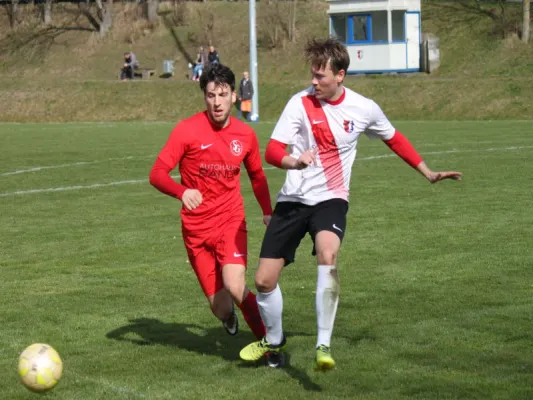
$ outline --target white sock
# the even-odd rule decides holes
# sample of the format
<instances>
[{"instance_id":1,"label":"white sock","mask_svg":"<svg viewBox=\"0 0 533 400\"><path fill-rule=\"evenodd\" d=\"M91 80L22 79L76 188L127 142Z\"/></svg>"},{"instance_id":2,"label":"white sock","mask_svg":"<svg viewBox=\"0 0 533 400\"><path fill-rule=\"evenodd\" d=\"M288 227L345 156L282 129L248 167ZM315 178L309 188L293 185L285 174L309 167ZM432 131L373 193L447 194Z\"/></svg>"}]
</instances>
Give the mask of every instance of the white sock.
<instances>
[{"instance_id":1,"label":"white sock","mask_svg":"<svg viewBox=\"0 0 533 400\"><path fill-rule=\"evenodd\" d=\"M318 265L318 274L316 296L317 327L318 329L317 346L322 345L330 346L331 338L339 299L340 287L337 271L335 265Z\"/></svg>"},{"instance_id":2,"label":"white sock","mask_svg":"<svg viewBox=\"0 0 533 400\"><path fill-rule=\"evenodd\" d=\"M268 293L264 293L258 292L256 298L260 313L266 328L266 339L269 344L277 345L281 343L283 339L282 322L283 300L281 291L278 284L273 291Z\"/></svg>"}]
</instances>

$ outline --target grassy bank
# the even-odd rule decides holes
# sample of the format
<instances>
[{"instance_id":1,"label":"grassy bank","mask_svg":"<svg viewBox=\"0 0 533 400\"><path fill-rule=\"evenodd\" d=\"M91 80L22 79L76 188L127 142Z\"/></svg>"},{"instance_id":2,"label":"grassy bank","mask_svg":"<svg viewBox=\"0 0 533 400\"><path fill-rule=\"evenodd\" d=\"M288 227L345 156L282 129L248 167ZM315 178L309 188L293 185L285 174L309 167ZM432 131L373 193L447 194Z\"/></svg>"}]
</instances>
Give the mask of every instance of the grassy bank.
<instances>
[{"instance_id":1,"label":"grassy bank","mask_svg":"<svg viewBox=\"0 0 533 400\"><path fill-rule=\"evenodd\" d=\"M176 120L202 107L202 97L197 85L186 79L188 58L193 57L198 45L211 42L217 46L223 62L228 64L238 73L248 68L248 44L247 3L210 2L206 3L185 3L176 8L163 5L168 23L149 24L143 21L137 6L117 4L114 10L115 25L106 38L100 38L76 5L60 4L54 10L54 25L45 29L38 24L33 6L25 6L23 22L16 31L9 31L6 19L0 18L0 121L19 121ZM346 82L348 86L381 103L392 119L531 119L529 106L533 99L530 88L533 80L533 46L521 43L515 34L499 35L497 22L486 13L460 3L430 2L423 5L423 31L436 34L440 39L441 66L433 75L426 75L349 77ZM289 42L282 28L289 9L283 4L267 7L266 3L259 4L258 15L260 117L264 120L276 119L290 94L309 85L307 68L302 61L301 52L304 43L309 37L327 35L326 2L312 1L298 4L295 41ZM124 50L134 50L144 66L158 69L156 76L152 81L123 83L116 79ZM175 59L176 75L169 79L159 78L164 59ZM509 16L516 15L519 6L511 3L506 11Z\"/></svg>"}]
</instances>

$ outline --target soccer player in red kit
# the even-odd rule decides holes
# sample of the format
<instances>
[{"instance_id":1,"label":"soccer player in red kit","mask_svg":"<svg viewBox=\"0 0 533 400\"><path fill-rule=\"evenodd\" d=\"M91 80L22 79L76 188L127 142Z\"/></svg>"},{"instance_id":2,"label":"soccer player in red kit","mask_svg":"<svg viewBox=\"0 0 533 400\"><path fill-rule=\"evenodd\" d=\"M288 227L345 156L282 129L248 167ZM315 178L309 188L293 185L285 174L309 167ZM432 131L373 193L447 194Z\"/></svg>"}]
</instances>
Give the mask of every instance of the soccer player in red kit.
<instances>
[{"instance_id":1,"label":"soccer player in red kit","mask_svg":"<svg viewBox=\"0 0 533 400\"><path fill-rule=\"evenodd\" d=\"M178 199L183 203L181 213L183 239L191 264L214 315L223 322L224 327L231 336L238 332L238 321L233 304L237 304L254 335L258 338L265 336L265 330L254 295L248 288L245 281L247 258L247 234L244 205L240 189L240 170L243 162L251 181L254 194L263 212L263 223L268 224L272 213L271 202L267 180L263 170L257 138L252 128L229 115L236 98L234 73L227 67L221 64L213 64L200 77L200 87L204 94L206 110L179 122L173 129L167 142L161 151L150 173L150 183L160 191ZM169 174L178 164L182 183L175 182Z\"/></svg>"}]
</instances>

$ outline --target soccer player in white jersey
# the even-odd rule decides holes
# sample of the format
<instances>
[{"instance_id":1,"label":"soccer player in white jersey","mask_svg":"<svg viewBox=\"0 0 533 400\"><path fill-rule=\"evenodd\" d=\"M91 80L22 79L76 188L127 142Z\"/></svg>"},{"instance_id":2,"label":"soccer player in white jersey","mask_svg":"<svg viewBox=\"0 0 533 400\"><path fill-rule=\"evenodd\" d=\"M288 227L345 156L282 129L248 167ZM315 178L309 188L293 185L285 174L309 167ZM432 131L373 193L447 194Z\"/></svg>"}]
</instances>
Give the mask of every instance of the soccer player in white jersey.
<instances>
[{"instance_id":1,"label":"soccer player in white jersey","mask_svg":"<svg viewBox=\"0 0 533 400\"><path fill-rule=\"evenodd\" d=\"M267 330L266 337L241 349L240 356L243 360L256 361L266 356L268 365L278 367L282 361L282 349L286 342L282 327L283 302L278 280L283 267L294 261L295 252L305 234L309 233L314 243L313 254L317 256L318 274L316 290L316 307L318 335L316 345L316 369L328 370L336 366L329 350L340 290L337 268L337 255L345 232L351 171L356 155L358 139L361 134L379 138L412 167L432 183L446 179L461 180L461 172L434 172L424 162L407 139L395 129L375 102L344 87L343 83L350 61L346 46L333 39L310 41L304 51L311 68L312 86L291 98L278 121L266 150L265 159L269 164L288 170L285 183L278 195L277 204L263 241L258 269L255 276L259 309Z\"/></svg>"}]
</instances>

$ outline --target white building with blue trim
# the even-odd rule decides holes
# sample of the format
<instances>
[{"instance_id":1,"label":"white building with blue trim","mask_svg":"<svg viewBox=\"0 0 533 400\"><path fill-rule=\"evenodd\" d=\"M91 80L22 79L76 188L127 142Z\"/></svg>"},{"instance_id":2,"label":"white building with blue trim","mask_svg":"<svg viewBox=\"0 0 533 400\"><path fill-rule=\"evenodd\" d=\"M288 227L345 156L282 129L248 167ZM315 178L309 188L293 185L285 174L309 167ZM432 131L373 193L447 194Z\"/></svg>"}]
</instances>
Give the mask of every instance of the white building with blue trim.
<instances>
[{"instance_id":1,"label":"white building with blue trim","mask_svg":"<svg viewBox=\"0 0 533 400\"><path fill-rule=\"evenodd\" d=\"M350 55L350 65L347 72L350 74L367 73L420 72L421 28L421 9L420 0L328 0L329 5L330 35L336 37L345 43Z\"/></svg>"}]
</instances>

